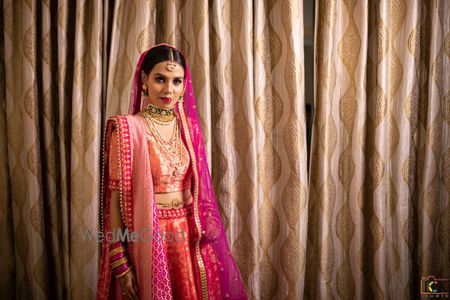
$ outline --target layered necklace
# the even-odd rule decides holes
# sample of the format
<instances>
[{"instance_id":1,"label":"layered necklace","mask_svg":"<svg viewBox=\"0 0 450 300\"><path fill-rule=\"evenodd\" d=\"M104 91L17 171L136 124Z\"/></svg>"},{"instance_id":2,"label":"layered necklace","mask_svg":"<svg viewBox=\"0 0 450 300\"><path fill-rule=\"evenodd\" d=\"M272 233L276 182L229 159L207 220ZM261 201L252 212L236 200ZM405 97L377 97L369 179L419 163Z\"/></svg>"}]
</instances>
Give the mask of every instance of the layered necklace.
<instances>
[{"instance_id":1,"label":"layered necklace","mask_svg":"<svg viewBox=\"0 0 450 300\"><path fill-rule=\"evenodd\" d=\"M149 116L152 120L158 124L163 125L169 125L176 119L173 109L166 109L160 108L152 104L148 104L146 108L145 109L145 116Z\"/></svg>"},{"instance_id":2,"label":"layered necklace","mask_svg":"<svg viewBox=\"0 0 450 300\"><path fill-rule=\"evenodd\" d=\"M147 122L150 133L155 137L156 145L163 155L169 162L173 169L173 176L178 177L182 174L183 167L182 154L182 148L181 131L178 122L175 122L176 118L173 110L168 110L156 107L150 103L145 109L144 116ZM157 129L157 125L168 126L172 124L174 125L172 136L169 141L163 138Z\"/></svg>"}]
</instances>

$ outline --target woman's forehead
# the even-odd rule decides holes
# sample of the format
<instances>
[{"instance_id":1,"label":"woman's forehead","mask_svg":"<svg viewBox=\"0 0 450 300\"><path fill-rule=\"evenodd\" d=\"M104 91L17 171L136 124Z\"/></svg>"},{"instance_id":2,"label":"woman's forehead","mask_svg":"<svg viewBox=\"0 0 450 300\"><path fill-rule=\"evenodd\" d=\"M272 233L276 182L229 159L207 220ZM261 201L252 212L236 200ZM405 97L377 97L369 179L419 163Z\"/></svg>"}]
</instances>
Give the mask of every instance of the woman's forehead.
<instances>
[{"instance_id":1,"label":"woman's forehead","mask_svg":"<svg viewBox=\"0 0 450 300\"><path fill-rule=\"evenodd\" d=\"M183 67L179 63L172 61L162 61L164 62L157 63L153 68L151 72L152 73L158 73L163 75L167 77L184 77L184 71Z\"/></svg>"}]
</instances>

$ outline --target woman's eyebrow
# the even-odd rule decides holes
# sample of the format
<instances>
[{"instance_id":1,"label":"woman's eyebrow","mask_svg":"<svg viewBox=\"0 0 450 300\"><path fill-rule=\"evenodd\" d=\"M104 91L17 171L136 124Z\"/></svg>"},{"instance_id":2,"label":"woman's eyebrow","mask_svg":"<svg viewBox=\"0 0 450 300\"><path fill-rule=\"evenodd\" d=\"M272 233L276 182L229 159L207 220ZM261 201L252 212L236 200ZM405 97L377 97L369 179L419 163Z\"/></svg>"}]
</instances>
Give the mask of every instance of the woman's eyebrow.
<instances>
[{"instance_id":1,"label":"woman's eyebrow","mask_svg":"<svg viewBox=\"0 0 450 300\"><path fill-rule=\"evenodd\" d=\"M155 73L155 75L153 76L158 77L162 77L163 79L167 79L168 77L160 73ZM175 76L177 77L173 77L173 79L184 79L184 77L182 76Z\"/></svg>"},{"instance_id":2,"label":"woman's eyebrow","mask_svg":"<svg viewBox=\"0 0 450 300\"><path fill-rule=\"evenodd\" d=\"M160 73L155 73L155 77L158 76L165 78L168 78L166 76Z\"/></svg>"}]
</instances>

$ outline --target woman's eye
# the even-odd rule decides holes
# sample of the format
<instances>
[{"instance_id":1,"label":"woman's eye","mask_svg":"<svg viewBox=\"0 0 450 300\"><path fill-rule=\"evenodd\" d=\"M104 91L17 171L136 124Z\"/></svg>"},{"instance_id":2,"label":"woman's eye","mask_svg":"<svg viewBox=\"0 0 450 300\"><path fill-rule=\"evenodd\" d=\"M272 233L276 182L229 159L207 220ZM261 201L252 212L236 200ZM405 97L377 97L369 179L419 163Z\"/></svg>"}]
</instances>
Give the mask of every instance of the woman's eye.
<instances>
[{"instance_id":1,"label":"woman's eye","mask_svg":"<svg viewBox=\"0 0 450 300\"><path fill-rule=\"evenodd\" d=\"M160 77L157 77L155 78L156 82L160 83L164 82L164 78Z\"/></svg>"},{"instance_id":2,"label":"woman's eye","mask_svg":"<svg viewBox=\"0 0 450 300\"><path fill-rule=\"evenodd\" d=\"M175 85L178 85L182 83L182 80L180 79L175 79L174 82Z\"/></svg>"}]
</instances>

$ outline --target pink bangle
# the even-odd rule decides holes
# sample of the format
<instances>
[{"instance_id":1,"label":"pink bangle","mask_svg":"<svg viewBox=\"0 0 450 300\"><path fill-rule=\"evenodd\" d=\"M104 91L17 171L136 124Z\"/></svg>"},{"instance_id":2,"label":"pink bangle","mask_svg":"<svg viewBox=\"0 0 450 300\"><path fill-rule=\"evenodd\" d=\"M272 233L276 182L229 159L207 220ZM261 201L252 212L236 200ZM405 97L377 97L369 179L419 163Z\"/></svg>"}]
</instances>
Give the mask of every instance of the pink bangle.
<instances>
[{"instance_id":1,"label":"pink bangle","mask_svg":"<svg viewBox=\"0 0 450 300\"><path fill-rule=\"evenodd\" d=\"M111 263L121 258L126 257L126 253L124 252L120 252L116 254L111 257L110 258Z\"/></svg>"},{"instance_id":2,"label":"pink bangle","mask_svg":"<svg viewBox=\"0 0 450 300\"><path fill-rule=\"evenodd\" d=\"M125 276L132 268L132 266L130 266L130 267L121 273L117 275L114 276L117 278L119 278Z\"/></svg>"},{"instance_id":3,"label":"pink bangle","mask_svg":"<svg viewBox=\"0 0 450 300\"><path fill-rule=\"evenodd\" d=\"M113 270L114 275L117 276L118 276L130 268L132 267L127 263L125 263L114 269Z\"/></svg>"},{"instance_id":4,"label":"pink bangle","mask_svg":"<svg viewBox=\"0 0 450 300\"><path fill-rule=\"evenodd\" d=\"M119 241L114 243L113 243L109 245L109 247L110 251L121 246L124 246L122 242L123 241Z\"/></svg>"},{"instance_id":5,"label":"pink bangle","mask_svg":"<svg viewBox=\"0 0 450 300\"><path fill-rule=\"evenodd\" d=\"M123 276L127 273L128 273L131 268L131 266L128 261L126 250L122 241L116 241L118 242L111 243L109 246L109 252L114 254L110 257L110 261L112 269L113 274L117 277L119 277ZM123 261L124 262L120 262L118 261Z\"/></svg>"}]
</instances>

